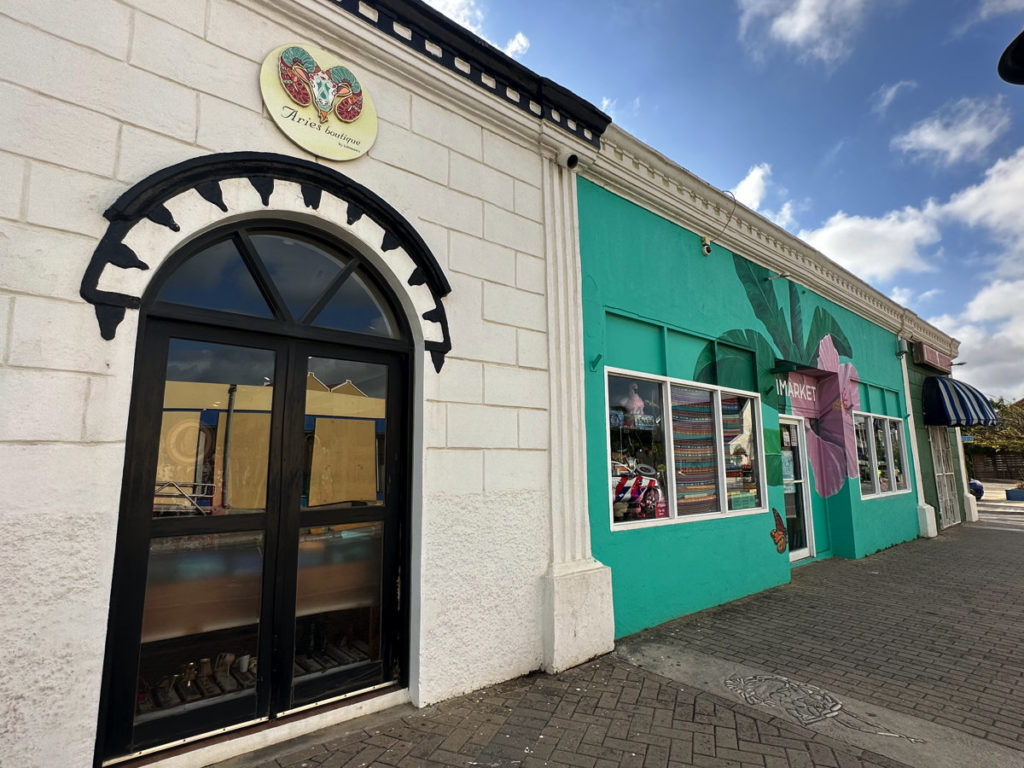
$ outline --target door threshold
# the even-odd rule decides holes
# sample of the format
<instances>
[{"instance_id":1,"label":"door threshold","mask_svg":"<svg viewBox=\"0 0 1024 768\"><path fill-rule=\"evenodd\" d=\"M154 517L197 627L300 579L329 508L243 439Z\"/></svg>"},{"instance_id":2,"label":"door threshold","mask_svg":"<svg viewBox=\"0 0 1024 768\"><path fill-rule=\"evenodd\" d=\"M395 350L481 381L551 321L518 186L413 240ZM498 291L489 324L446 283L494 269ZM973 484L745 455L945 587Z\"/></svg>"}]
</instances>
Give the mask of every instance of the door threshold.
<instances>
[{"instance_id":1,"label":"door threshold","mask_svg":"<svg viewBox=\"0 0 1024 768\"><path fill-rule=\"evenodd\" d=\"M408 702L408 688L397 682L389 682L283 712L274 718L266 717L200 734L102 762L102 768L116 765L120 768L139 768L172 760L174 766L192 765L177 759L192 754L214 752L195 761L194 765L203 767L271 744L262 734L269 730L282 729L281 742L295 737ZM352 716L302 729L302 721L310 721L350 707ZM219 749L236 740L243 742L257 737L251 748L240 744L238 749ZM358 705L378 699L397 698L379 707Z\"/></svg>"}]
</instances>

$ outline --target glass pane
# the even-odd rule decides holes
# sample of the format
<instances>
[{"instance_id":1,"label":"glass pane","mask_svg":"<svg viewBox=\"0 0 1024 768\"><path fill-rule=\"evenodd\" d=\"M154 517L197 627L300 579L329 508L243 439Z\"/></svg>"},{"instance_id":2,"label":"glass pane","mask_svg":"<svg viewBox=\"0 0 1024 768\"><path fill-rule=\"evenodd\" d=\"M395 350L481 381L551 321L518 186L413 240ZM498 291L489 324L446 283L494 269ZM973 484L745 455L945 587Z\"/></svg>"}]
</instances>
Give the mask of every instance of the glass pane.
<instances>
[{"instance_id":1,"label":"glass pane","mask_svg":"<svg viewBox=\"0 0 1024 768\"><path fill-rule=\"evenodd\" d=\"M674 385L671 387L672 407L672 419L677 511L679 515L699 514L719 511L718 466L715 442L715 423L712 392L700 389Z\"/></svg>"},{"instance_id":2,"label":"glass pane","mask_svg":"<svg viewBox=\"0 0 1024 768\"><path fill-rule=\"evenodd\" d=\"M170 339L153 507L154 517L170 517L259 512L265 510L275 354L271 351L180 339Z\"/></svg>"},{"instance_id":3,"label":"glass pane","mask_svg":"<svg viewBox=\"0 0 1024 768\"><path fill-rule=\"evenodd\" d=\"M383 525L377 522L305 528L300 531L296 602L295 653L293 671L293 684L301 678L330 674L363 662L380 660L381 654L381 584Z\"/></svg>"},{"instance_id":4,"label":"glass pane","mask_svg":"<svg viewBox=\"0 0 1024 768\"><path fill-rule=\"evenodd\" d=\"M314 325L335 329L391 338L398 338L398 327L385 299L367 279L358 270L348 277L318 316Z\"/></svg>"},{"instance_id":5,"label":"glass pane","mask_svg":"<svg viewBox=\"0 0 1024 768\"><path fill-rule=\"evenodd\" d=\"M871 452L869 441L869 418L862 415L855 415L855 430L858 458L859 477L862 495L868 495L876 493L875 484L875 475L872 467Z\"/></svg>"},{"instance_id":6,"label":"glass pane","mask_svg":"<svg viewBox=\"0 0 1024 768\"><path fill-rule=\"evenodd\" d=\"M879 492L887 492L893 490L893 483L889 469L891 465L888 455L886 436L886 419L873 418L873 428L875 439L875 456L877 464L877 472L879 487Z\"/></svg>"},{"instance_id":7,"label":"glass pane","mask_svg":"<svg viewBox=\"0 0 1024 768\"><path fill-rule=\"evenodd\" d=\"M150 546L138 676L135 719L138 723L244 695L257 684L255 678L263 560L263 533L249 532L154 539Z\"/></svg>"},{"instance_id":8,"label":"glass pane","mask_svg":"<svg viewBox=\"0 0 1024 768\"><path fill-rule=\"evenodd\" d=\"M211 246L193 255L175 270L158 294L158 300L190 306L267 318L274 317L233 241L229 239Z\"/></svg>"},{"instance_id":9,"label":"glass pane","mask_svg":"<svg viewBox=\"0 0 1024 768\"><path fill-rule=\"evenodd\" d=\"M759 447L757 443L755 400L747 397L723 394L721 398L721 408L728 503L729 510L759 508L761 503L759 460Z\"/></svg>"},{"instance_id":10,"label":"glass pane","mask_svg":"<svg viewBox=\"0 0 1024 768\"><path fill-rule=\"evenodd\" d=\"M304 465L302 507L313 507L327 504L378 505L384 504L387 367L383 365L327 358L309 357L308 361L304 428L306 449Z\"/></svg>"},{"instance_id":11,"label":"glass pane","mask_svg":"<svg viewBox=\"0 0 1024 768\"><path fill-rule=\"evenodd\" d=\"M283 235L269 234L258 234L250 238L293 317L300 319L339 273L346 262L342 259L310 243Z\"/></svg>"},{"instance_id":12,"label":"glass pane","mask_svg":"<svg viewBox=\"0 0 1024 768\"><path fill-rule=\"evenodd\" d=\"M619 522L668 517L665 437L664 433L662 384L656 382L609 374L608 381L611 469L611 485L614 521Z\"/></svg>"},{"instance_id":13,"label":"glass pane","mask_svg":"<svg viewBox=\"0 0 1024 768\"><path fill-rule=\"evenodd\" d=\"M903 451L903 435L902 422L897 420L889 420L889 426L891 451L892 449L893 462L892 466L895 477L895 488L898 490L906 490L908 487L908 479L905 471L905 467Z\"/></svg>"}]
</instances>

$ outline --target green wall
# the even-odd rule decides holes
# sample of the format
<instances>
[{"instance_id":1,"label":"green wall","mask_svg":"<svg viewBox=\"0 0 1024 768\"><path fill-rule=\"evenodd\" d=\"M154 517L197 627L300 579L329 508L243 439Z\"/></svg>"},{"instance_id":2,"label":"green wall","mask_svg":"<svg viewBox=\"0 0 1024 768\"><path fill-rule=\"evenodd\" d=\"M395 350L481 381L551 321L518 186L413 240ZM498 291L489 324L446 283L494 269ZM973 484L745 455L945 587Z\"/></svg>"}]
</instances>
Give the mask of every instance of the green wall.
<instances>
[{"instance_id":1,"label":"green wall","mask_svg":"<svg viewBox=\"0 0 1024 768\"><path fill-rule=\"evenodd\" d=\"M710 256L703 255L700 237L580 177L578 184L584 337L588 481L593 553L612 570L617 637L789 581L789 553L779 554L769 534L775 525L771 512L612 530L610 521L605 366L756 391L761 393L769 508L784 509L780 458L779 402L770 370L778 357L793 358L824 328L818 314L833 319L833 333L848 340L851 353L840 361L856 365L862 400L870 400L871 412L904 417L903 383L894 334L785 279L766 280L770 273L715 245ZM861 501L858 481L851 479L829 499L811 493L819 557L859 557L917 536L915 492ZM785 319L786 336L759 318L749 298L751 286L762 286ZM909 435L905 435L908 474L912 477ZM716 362L708 368L709 350ZM702 378L710 370L717 380Z\"/></svg>"}]
</instances>

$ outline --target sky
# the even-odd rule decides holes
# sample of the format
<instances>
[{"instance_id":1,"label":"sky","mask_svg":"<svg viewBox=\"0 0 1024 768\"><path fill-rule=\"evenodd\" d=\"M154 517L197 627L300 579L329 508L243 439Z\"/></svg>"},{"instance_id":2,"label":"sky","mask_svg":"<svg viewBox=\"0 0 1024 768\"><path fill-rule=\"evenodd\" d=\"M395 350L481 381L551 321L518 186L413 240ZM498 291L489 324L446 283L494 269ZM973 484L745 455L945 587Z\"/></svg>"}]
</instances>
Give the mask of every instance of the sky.
<instances>
[{"instance_id":1,"label":"sky","mask_svg":"<svg viewBox=\"0 0 1024 768\"><path fill-rule=\"evenodd\" d=\"M999 80L996 69L1000 54L1024 26L1024 0L565 0L426 0L537 73L550 78L607 112L618 126L805 241L961 343L954 375L976 386L991 397L1024 398L1024 88Z\"/></svg>"}]
</instances>

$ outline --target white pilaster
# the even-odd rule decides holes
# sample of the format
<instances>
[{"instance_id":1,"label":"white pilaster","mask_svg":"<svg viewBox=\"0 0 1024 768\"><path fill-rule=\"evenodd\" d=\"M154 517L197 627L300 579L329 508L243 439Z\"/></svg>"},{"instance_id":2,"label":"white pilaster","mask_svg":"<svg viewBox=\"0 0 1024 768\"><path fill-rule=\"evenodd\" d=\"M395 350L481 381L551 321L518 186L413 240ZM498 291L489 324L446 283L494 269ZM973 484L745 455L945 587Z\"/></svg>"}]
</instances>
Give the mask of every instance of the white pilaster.
<instances>
[{"instance_id":1,"label":"white pilaster","mask_svg":"<svg viewBox=\"0 0 1024 768\"><path fill-rule=\"evenodd\" d=\"M908 425L910 437L917 499L917 510L919 522L919 536L931 538L938 536L938 531L934 508L925 502L922 481L922 474L919 456L919 447L917 439L916 426L912 402L905 354L901 359L901 363L904 387L904 395L908 413Z\"/></svg>"},{"instance_id":2,"label":"white pilaster","mask_svg":"<svg viewBox=\"0 0 1024 768\"><path fill-rule=\"evenodd\" d=\"M544 668L550 672L557 672L614 649L614 624L610 569L592 558L591 552L586 483L587 479L583 375L584 371L581 278L575 172L556 163L556 150L550 147L545 153L543 185L545 211L549 365L551 386L550 403L551 562L545 578L545 611Z\"/></svg>"}]
</instances>

